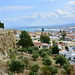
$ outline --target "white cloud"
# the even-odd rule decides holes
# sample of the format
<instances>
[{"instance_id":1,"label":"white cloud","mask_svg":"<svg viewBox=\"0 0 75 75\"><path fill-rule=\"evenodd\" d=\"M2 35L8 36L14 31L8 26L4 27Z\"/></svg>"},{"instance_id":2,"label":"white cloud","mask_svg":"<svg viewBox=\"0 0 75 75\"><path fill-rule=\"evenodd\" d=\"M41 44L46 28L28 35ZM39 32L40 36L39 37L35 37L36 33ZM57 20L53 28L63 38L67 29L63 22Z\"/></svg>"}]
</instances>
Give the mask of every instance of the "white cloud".
<instances>
[{"instance_id":1,"label":"white cloud","mask_svg":"<svg viewBox=\"0 0 75 75\"><path fill-rule=\"evenodd\" d=\"M38 17L36 15L32 15L30 16L23 16L10 18L4 18L4 21L19 21L28 19L32 18L36 19Z\"/></svg>"},{"instance_id":2,"label":"white cloud","mask_svg":"<svg viewBox=\"0 0 75 75\"><path fill-rule=\"evenodd\" d=\"M55 11L61 15L69 14L69 12L63 11L59 9L55 9L57 10Z\"/></svg>"},{"instance_id":3,"label":"white cloud","mask_svg":"<svg viewBox=\"0 0 75 75\"><path fill-rule=\"evenodd\" d=\"M71 6L75 5L75 1L71 1L67 2L67 4Z\"/></svg>"},{"instance_id":4,"label":"white cloud","mask_svg":"<svg viewBox=\"0 0 75 75\"><path fill-rule=\"evenodd\" d=\"M69 1L65 4L68 4L64 7L62 8L64 9L56 9L56 13L60 14L59 15L59 16L64 17L75 18L75 1Z\"/></svg>"},{"instance_id":5,"label":"white cloud","mask_svg":"<svg viewBox=\"0 0 75 75\"><path fill-rule=\"evenodd\" d=\"M55 18L59 17L56 13L52 12L36 12L38 13L33 13L33 15L35 18L39 18L43 19L52 18L57 17Z\"/></svg>"},{"instance_id":6,"label":"white cloud","mask_svg":"<svg viewBox=\"0 0 75 75\"><path fill-rule=\"evenodd\" d=\"M30 19L40 19L38 18L44 19L51 18L55 18L59 17L56 13L52 12L47 13L49 12L40 12L38 13L33 13L32 15L24 16L17 17L11 18L5 18L4 21L17 21Z\"/></svg>"},{"instance_id":7,"label":"white cloud","mask_svg":"<svg viewBox=\"0 0 75 75\"><path fill-rule=\"evenodd\" d=\"M39 13L39 16L43 19L45 19L51 17L51 18L54 17L59 17L56 13L52 12L47 12L49 13L45 12L47 13Z\"/></svg>"},{"instance_id":8,"label":"white cloud","mask_svg":"<svg viewBox=\"0 0 75 75\"><path fill-rule=\"evenodd\" d=\"M75 18L75 14L71 12L63 10L57 9L56 12L62 17L68 17Z\"/></svg>"},{"instance_id":9,"label":"white cloud","mask_svg":"<svg viewBox=\"0 0 75 75\"><path fill-rule=\"evenodd\" d=\"M34 8L31 6L7 6L5 7L0 7L0 11L5 10L24 10Z\"/></svg>"}]
</instances>

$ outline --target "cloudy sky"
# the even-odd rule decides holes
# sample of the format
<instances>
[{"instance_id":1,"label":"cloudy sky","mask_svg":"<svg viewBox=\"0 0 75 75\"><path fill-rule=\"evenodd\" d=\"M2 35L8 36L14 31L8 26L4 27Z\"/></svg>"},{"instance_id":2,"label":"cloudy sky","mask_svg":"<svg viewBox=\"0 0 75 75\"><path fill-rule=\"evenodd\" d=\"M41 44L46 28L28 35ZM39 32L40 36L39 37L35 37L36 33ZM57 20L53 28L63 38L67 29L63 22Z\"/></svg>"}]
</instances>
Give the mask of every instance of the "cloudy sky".
<instances>
[{"instance_id":1,"label":"cloudy sky","mask_svg":"<svg viewBox=\"0 0 75 75\"><path fill-rule=\"evenodd\" d=\"M5 22L5 27L13 27L28 26L38 26L53 25L64 24L75 23L75 0L0 0L0 19L4 24Z\"/></svg>"}]
</instances>

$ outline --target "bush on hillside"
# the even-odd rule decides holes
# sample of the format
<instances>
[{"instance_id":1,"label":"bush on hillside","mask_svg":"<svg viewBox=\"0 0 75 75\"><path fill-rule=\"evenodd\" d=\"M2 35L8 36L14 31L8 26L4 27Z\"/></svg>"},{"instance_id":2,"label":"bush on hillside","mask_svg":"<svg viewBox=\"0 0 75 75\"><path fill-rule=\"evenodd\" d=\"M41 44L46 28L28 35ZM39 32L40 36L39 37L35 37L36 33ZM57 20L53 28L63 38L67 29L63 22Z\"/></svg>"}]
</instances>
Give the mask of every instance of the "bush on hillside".
<instances>
[{"instance_id":1,"label":"bush on hillside","mask_svg":"<svg viewBox=\"0 0 75 75\"><path fill-rule=\"evenodd\" d=\"M62 55L58 55L55 60L57 65L59 63L60 63L60 67L61 66L67 63L67 62L66 58Z\"/></svg>"},{"instance_id":2,"label":"bush on hillside","mask_svg":"<svg viewBox=\"0 0 75 75\"><path fill-rule=\"evenodd\" d=\"M32 60L36 61L36 60L39 56L39 54L37 53L33 53L32 56L34 59Z\"/></svg>"},{"instance_id":3,"label":"bush on hillside","mask_svg":"<svg viewBox=\"0 0 75 75\"><path fill-rule=\"evenodd\" d=\"M38 64L35 64L31 66L30 69L32 72L38 72L39 68L40 68Z\"/></svg>"},{"instance_id":4,"label":"bush on hillside","mask_svg":"<svg viewBox=\"0 0 75 75\"><path fill-rule=\"evenodd\" d=\"M23 72L24 70L25 65L22 61L18 60L12 60L10 64L9 65L10 70L16 72Z\"/></svg>"},{"instance_id":5,"label":"bush on hillside","mask_svg":"<svg viewBox=\"0 0 75 75\"><path fill-rule=\"evenodd\" d=\"M43 63L45 66L49 66L53 63L52 62L49 58L46 58L43 62Z\"/></svg>"},{"instance_id":6,"label":"bush on hillside","mask_svg":"<svg viewBox=\"0 0 75 75\"><path fill-rule=\"evenodd\" d=\"M57 67L51 65L49 68L49 70L51 74L52 75L54 75L58 73L58 71Z\"/></svg>"},{"instance_id":7,"label":"bush on hillside","mask_svg":"<svg viewBox=\"0 0 75 75\"><path fill-rule=\"evenodd\" d=\"M29 59L27 57L23 57L22 60L25 64L26 69L27 68L29 64Z\"/></svg>"}]
</instances>

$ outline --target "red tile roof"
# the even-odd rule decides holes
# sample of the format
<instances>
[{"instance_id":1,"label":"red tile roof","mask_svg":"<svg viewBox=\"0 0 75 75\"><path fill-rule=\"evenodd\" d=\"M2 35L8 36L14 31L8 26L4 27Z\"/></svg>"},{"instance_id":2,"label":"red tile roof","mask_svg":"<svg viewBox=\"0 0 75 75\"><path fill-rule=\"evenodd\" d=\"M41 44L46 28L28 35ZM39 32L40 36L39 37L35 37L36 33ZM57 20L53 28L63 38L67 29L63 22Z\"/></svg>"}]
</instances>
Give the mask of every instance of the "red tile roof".
<instances>
[{"instance_id":1,"label":"red tile roof","mask_svg":"<svg viewBox=\"0 0 75 75\"><path fill-rule=\"evenodd\" d=\"M65 46L66 45L60 44L57 45Z\"/></svg>"},{"instance_id":2,"label":"red tile roof","mask_svg":"<svg viewBox=\"0 0 75 75\"><path fill-rule=\"evenodd\" d=\"M70 35L66 35L66 37L75 38L75 36Z\"/></svg>"},{"instance_id":3,"label":"red tile roof","mask_svg":"<svg viewBox=\"0 0 75 75\"><path fill-rule=\"evenodd\" d=\"M42 43L40 42L34 42L34 45L38 45L42 46Z\"/></svg>"}]
</instances>

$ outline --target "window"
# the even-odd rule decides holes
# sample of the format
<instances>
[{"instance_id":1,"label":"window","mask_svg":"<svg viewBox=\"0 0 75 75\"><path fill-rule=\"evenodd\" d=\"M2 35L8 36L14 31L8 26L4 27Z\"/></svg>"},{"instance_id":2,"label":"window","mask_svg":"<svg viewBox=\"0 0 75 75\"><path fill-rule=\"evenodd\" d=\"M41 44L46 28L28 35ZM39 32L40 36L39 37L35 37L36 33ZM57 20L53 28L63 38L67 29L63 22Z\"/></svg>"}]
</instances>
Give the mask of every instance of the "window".
<instances>
[{"instance_id":1,"label":"window","mask_svg":"<svg viewBox=\"0 0 75 75\"><path fill-rule=\"evenodd\" d=\"M75 58L75 57L73 58L74 60Z\"/></svg>"},{"instance_id":2,"label":"window","mask_svg":"<svg viewBox=\"0 0 75 75\"><path fill-rule=\"evenodd\" d=\"M62 48L63 50L63 47Z\"/></svg>"},{"instance_id":3,"label":"window","mask_svg":"<svg viewBox=\"0 0 75 75\"><path fill-rule=\"evenodd\" d=\"M47 48L47 46L43 46L43 48Z\"/></svg>"},{"instance_id":4,"label":"window","mask_svg":"<svg viewBox=\"0 0 75 75\"><path fill-rule=\"evenodd\" d=\"M40 49L40 46L39 47Z\"/></svg>"}]
</instances>

